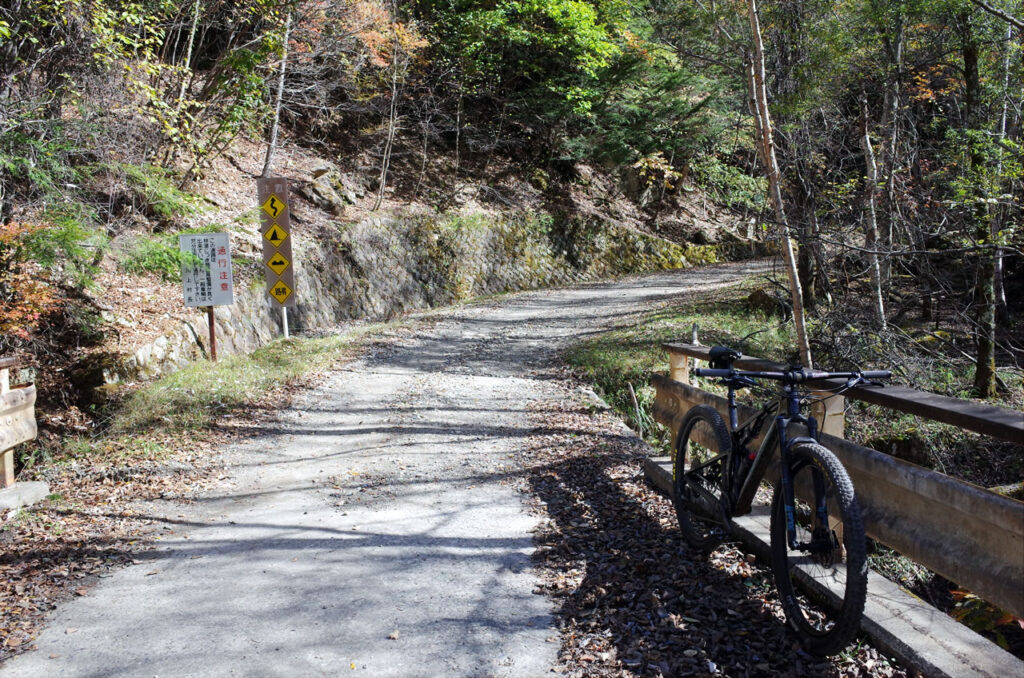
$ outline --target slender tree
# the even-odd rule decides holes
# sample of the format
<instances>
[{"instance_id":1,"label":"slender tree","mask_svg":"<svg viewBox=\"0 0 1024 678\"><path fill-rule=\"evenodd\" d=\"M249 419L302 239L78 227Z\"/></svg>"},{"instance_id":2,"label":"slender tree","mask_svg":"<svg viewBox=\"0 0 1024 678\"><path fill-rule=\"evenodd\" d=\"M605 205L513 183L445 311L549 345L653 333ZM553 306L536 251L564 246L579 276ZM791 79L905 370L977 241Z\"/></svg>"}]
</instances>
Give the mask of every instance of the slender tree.
<instances>
[{"instance_id":1,"label":"slender tree","mask_svg":"<svg viewBox=\"0 0 1024 678\"><path fill-rule=\"evenodd\" d=\"M282 41L282 49L272 125L261 176L266 177L270 176L274 156L278 143L280 116L284 91L286 68L288 57L288 43L292 17L290 11L286 17Z\"/></svg>"},{"instance_id":2,"label":"slender tree","mask_svg":"<svg viewBox=\"0 0 1024 678\"><path fill-rule=\"evenodd\" d=\"M392 29L393 33L392 72L387 132L378 181L378 193L372 210L376 211L381 205L385 194L387 179L395 137L397 130L398 120L399 79L401 46L398 31L398 10L397 1L392 4Z\"/></svg>"},{"instance_id":3,"label":"slender tree","mask_svg":"<svg viewBox=\"0 0 1024 678\"><path fill-rule=\"evenodd\" d=\"M869 254L876 318L879 326L882 330L886 329L886 321L880 262L878 251L879 243L876 208L876 197L878 178L878 170L868 128L868 107L866 97L861 98L861 142L865 157L867 172L865 189L867 197L868 209L865 218L866 241L870 250Z\"/></svg>"},{"instance_id":4,"label":"slender tree","mask_svg":"<svg viewBox=\"0 0 1024 678\"><path fill-rule=\"evenodd\" d=\"M964 122L969 158L969 183L971 187L967 217L976 242L984 248L978 254L975 289L975 335L977 350L974 390L977 397L990 398L996 396L995 347L996 318L995 313L995 250L991 248L992 234L985 200L979 182L986 161L972 132L980 128L981 91L979 69L979 45L974 29L972 13L964 9L957 18L961 41L964 79Z\"/></svg>"},{"instance_id":5,"label":"slender tree","mask_svg":"<svg viewBox=\"0 0 1024 678\"><path fill-rule=\"evenodd\" d=\"M770 196L778 225L781 230L781 239L789 279L798 347L803 365L807 367L813 366L809 342L806 331L802 289L798 272L795 248L787 223L780 182L780 176L774 147L772 125L768 106L765 79L764 53L757 10L756 0L747 0L748 14L752 36L753 52L750 56L748 72L751 76L751 85L760 134L761 155L769 183Z\"/></svg>"}]
</instances>

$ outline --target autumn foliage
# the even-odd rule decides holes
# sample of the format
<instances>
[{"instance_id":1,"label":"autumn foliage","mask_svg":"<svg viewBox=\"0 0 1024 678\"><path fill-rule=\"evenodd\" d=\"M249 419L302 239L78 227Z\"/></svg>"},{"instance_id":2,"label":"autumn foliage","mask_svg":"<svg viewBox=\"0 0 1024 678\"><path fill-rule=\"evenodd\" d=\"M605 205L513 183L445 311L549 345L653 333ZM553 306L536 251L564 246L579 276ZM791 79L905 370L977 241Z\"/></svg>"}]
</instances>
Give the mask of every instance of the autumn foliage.
<instances>
[{"instance_id":1,"label":"autumn foliage","mask_svg":"<svg viewBox=\"0 0 1024 678\"><path fill-rule=\"evenodd\" d=\"M0 303L0 333L24 341L30 339L44 317L58 308L62 304L54 289L33 263L24 260L24 238L45 227L13 222L5 225L0 225Z\"/></svg>"}]
</instances>

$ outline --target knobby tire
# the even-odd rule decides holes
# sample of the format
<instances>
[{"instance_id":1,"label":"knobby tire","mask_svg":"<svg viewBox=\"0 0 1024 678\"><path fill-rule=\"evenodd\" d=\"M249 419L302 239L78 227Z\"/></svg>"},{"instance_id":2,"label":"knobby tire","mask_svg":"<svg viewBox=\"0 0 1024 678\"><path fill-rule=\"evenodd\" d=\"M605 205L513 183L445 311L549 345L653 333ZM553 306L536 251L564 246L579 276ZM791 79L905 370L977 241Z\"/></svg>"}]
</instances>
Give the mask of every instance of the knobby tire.
<instances>
[{"instance_id":1,"label":"knobby tire","mask_svg":"<svg viewBox=\"0 0 1024 678\"><path fill-rule=\"evenodd\" d=\"M791 473L798 493L795 508L798 542L809 542L816 535L821 548L814 553L790 549L787 538L785 502L779 482L774 493L771 516L771 549L773 574L787 620L797 633L808 652L821 656L837 653L847 646L858 631L865 603L867 586L866 545L862 517L852 484L845 470L831 451L814 442L797 442L789 451ZM828 505L828 525L822 525L810 503L810 494L800 494L801 483L814 492L823 491ZM821 594L821 588L828 586L840 597L838 602ZM797 581L804 584L799 591Z\"/></svg>"}]
</instances>

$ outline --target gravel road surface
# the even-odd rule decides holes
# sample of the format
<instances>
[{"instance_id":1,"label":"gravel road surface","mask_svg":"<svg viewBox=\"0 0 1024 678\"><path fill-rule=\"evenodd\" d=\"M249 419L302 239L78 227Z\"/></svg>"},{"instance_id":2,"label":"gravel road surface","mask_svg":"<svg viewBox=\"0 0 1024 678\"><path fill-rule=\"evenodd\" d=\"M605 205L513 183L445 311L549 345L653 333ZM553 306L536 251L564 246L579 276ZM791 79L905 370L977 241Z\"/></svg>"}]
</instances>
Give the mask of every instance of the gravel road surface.
<instances>
[{"instance_id":1,"label":"gravel road surface","mask_svg":"<svg viewBox=\"0 0 1024 678\"><path fill-rule=\"evenodd\" d=\"M752 263L666 273L619 282L521 294L455 309L426 331L346 366L301 395L255 436L224 451L231 479L221 491L190 505L162 505L159 517L170 525L155 550L55 611L36 648L0 667L0 678L59 676L550 676L559 647L550 598L532 594L538 580L531 564L537 522L510 481L532 434L529 406L556 394L539 370L569 341L695 289L721 286L765 270L766 263Z\"/></svg>"}]
</instances>

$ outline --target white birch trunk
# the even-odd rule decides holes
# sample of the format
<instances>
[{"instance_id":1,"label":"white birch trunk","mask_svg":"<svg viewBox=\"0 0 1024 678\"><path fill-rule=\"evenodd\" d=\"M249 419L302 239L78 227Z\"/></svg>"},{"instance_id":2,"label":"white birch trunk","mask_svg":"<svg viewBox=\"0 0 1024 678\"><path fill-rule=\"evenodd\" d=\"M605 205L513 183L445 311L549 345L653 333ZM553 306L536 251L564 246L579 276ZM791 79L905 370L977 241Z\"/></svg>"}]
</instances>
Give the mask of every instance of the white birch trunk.
<instances>
[{"instance_id":1,"label":"white birch trunk","mask_svg":"<svg viewBox=\"0 0 1024 678\"><path fill-rule=\"evenodd\" d=\"M266 177L270 176L274 154L276 150L278 140L280 117L284 89L286 66L288 55L288 43L291 20L291 12L286 17L284 32L281 63L278 81L271 134L266 153L265 160L261 176Z\"/></svg>"},{"instance_id":2,"label":"white birch trunk","mask_svg":"<svg viewBox=\"0 0 1024 678\"><path fill-rule=\"evenodd\" d=\"M780 184L780 175L774 149L771 121L767 101L763 47L756 5L756 0L747 0L748 12L752 35L754 50L750 71L752 75L753 96L758 114L761 135L762 157L768 178L771 199L779 226L782 230L781 239L790 286L798 347L802 364L809 368L813 366L808 337L806 331L802 289L798 274L795 248L786 219Z\"/></svg>"},{"instance_id":3,"label":"white birch trunk","mask_svg":"<svg viewBox=\"0 0 1024 678\"><path fill-rule=\"evenodd\" d=\"M886 321L882 281L882 275L878 250L880 244L877 224L876 201L875 197L878 179L878 170L873 149L868 130L867 119L867 100L862 98L861 105L862 110L861 123L862 127L861 142L864 153L867 170L867 183L866 190L868 201L868 212L865 225L871 268L871 273L876 319L881 329L886 329Z\"/></svg>"},{"instance_id":4,"label":"white birch trunk","mask_svg":"<svg viewBox=\"0 0 1024 678\"><path fill-rule=\"evenodd\" d=\"M379 178L378 195L371 211L376 211L382 203L386 188L386 182L397 124L397 109L399 70L400 66L399 59L399 51L400 47L397 29L397 4L393 7L392 26L394 32L393 63L393 72L389 113L388 130Z\"/></svg>"}]
</instances>

